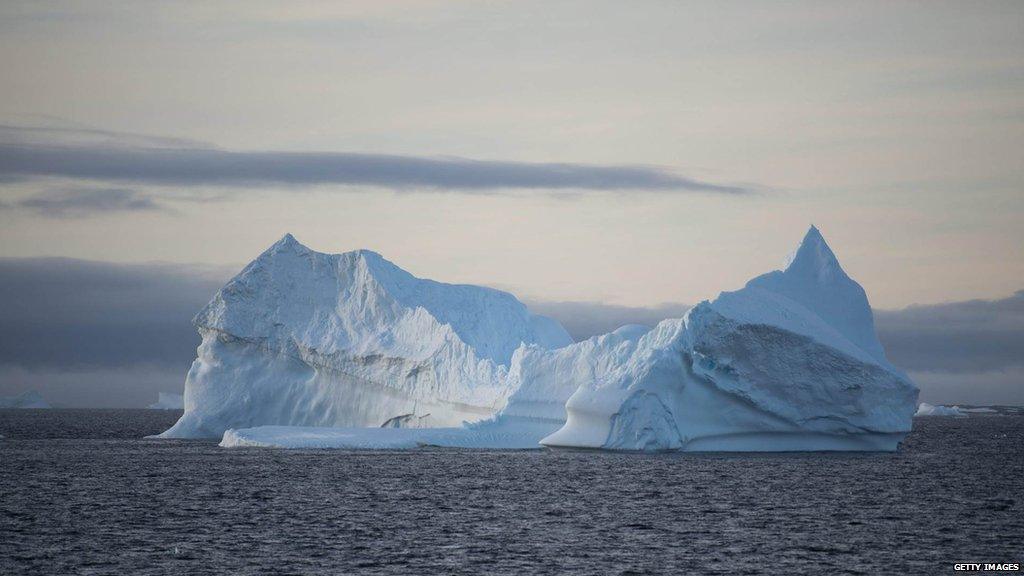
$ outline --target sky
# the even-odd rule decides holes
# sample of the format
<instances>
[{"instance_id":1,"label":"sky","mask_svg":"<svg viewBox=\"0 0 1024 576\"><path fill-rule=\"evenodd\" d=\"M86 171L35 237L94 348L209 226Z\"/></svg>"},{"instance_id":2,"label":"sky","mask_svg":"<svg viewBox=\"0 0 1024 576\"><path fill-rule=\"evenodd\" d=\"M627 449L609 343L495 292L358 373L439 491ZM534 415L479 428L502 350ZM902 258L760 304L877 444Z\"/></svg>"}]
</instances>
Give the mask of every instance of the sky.
<instances>
[{"instance_id":1,"label":"sky","mask_svg":"<svg viewBox=\"0 0 1024 576\"><path fill-rule=\"evenodd\" d=\"M226 279L286 232L325 253L369 247L418 276L498 287L563 320L577 338L626 322L653 323L782 264L811 222L820 228L846 269L868 292L888 354L914 377L929 402L1024 402L1024 325L1020 305L1024 273L1024 5L1019 2L366 2L296 3L7 2L0 7L0 290L0 396L35 387L67 405L144 405L159 390L180 390L196 342L188 319Z\"/></svg>"}]
</instances>

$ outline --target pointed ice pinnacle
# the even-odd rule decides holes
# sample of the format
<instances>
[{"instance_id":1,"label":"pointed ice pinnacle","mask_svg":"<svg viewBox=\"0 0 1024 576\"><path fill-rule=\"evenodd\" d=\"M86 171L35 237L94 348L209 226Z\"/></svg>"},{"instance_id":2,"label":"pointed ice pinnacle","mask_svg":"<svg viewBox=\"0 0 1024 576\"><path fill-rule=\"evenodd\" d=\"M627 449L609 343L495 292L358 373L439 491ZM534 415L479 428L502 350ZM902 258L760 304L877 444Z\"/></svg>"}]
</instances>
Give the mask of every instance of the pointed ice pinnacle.
<instances>
[{"instance_id":1,"label":"pointed ice pinnacle","mask_svg":"<svg viewBox=\"0 0 1024 576\"><path fill-rule=\"evenodd\" d=\"M310 250L300 242L290 233L287 233L276 242L269 247L258 257L256 261L278 254L287 252L300 253L307 252Z\"/></svg>"},{"instance_id":2,"label":"pointed ice pinnacle","mask_svg":"<svg viewBox=\"0 0 1024 576\"><path fill-rule=\"evenodd\" d=\"M837 273L846 276L836 257L817 228L812 224L800 244L789 256L783 269L788 273L826 278Z\"/></svg>"},{"instance_id":3,"label":"pointed ice pinnacle","mask_svg":"<svg viewBox=\"0 0 1024 576\"><path fill-rule=\"evenodd\" d=\"M767 290L785 297L811 311L827 324L888 369L892 369L875 334L872 311L863 288L844 272L838 260L817 228L812 225L791 257L784 271L774 271L755 278L748 282L747 287Z\"/></svg>"},{"instance_id":4,"label":"pointed ice pinnacle","mask_svg":"<svg viewBox=\"0 0 1024 576\"><path fill-rule=\"evenodd\" d=\"M297 244L302 245L291 233L287 233L271 246L270 248L287 246Z\"/></svg>"}]
</instances>

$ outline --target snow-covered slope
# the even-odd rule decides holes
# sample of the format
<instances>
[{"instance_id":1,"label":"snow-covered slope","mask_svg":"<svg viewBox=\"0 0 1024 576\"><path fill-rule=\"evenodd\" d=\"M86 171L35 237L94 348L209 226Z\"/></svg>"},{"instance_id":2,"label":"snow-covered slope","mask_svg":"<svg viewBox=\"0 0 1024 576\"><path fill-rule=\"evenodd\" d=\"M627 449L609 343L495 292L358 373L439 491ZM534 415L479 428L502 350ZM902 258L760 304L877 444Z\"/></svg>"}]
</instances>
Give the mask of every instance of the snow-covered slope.
<instances>
[{"instance_id":1,"label":"snow-covered slope","mask_svg":"<svg viewBox=\"0 0 1024 576\"><path fill-rule=\"evenodd\" d=\"M930 405L932 404L922 402L914 415L915 417L932 416L968 416L968 411L963 410L957 406Z\"/></svg>"},{"instance_id":2,"label":"snow-covered slope","mask_svg":"<svg viewBox=\"0 0 1024 576\"><path fill-rule=\"evenodd\" d=\"M633 450L893 450L910 429L918 392L908 378L888 362L874 332L872 313L863 289L846 274L816 228L811 227L785 269L754 278L740 291L723 293L714 302L701 302L681 320L666 320L643 336L617 361L579 381L579 388L567 402L567 425L541 442L545 445Z\"/></svg>"},{"instance_id":3,"label":"snow-covered slope","mask_svg":"<svg viewBox=\"0 0 1024 576\"><path fill-rule=\"evenodd\" d=\"M0 397L0 408L27 409L47 409L52 408L41 395L38 391L30 390L16 396Z\"/></svg>"},{"instance_id":4,"label":"snow-covered slope","mask_svg":"<svg viewBox=\"0 0 1024 576\"><path fill-rule=\"evenodd\" d=\"M511 294L483 287L447 284L416 278L373 252L362 250L341 254L325 254L312 251L287 234L227 284L193 320L203 339L186 381L184 416L162 437L220 437L226 429L270 425L357 427L400 426L424 422L437 427L487 419L501 409L515 388L507 373L514 353L523 343L554 349L572 342L557 321L533 315Z\"/></svg>"},{"instance_id":5,"label":"snow-covered slope","mask_svg":"<svg viewBox=\"0 0 1024 576\"><path fill-rule=\"evenodd\" d=\"M148 405L148 409L180 410L184 408L184 400L182 394L159 392L158 395L158 402Z\"/></svg>"}]
</instances>

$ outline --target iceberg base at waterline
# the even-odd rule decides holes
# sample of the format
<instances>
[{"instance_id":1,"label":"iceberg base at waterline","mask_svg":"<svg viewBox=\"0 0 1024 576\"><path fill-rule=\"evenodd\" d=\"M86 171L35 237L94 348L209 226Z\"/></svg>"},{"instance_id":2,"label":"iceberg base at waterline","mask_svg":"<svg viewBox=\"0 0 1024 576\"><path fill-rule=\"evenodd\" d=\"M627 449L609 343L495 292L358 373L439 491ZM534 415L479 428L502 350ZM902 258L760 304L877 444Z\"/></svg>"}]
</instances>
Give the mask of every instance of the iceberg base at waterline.
<instances>
[{"instance_id":1,"label":"iceberg base at waterline","mask_svg":"<svg viewBox=\"0 0 1024 576\"><path fill-rule=\"evenodd\" d=\"M432 447L495 450L560 449L579 449L588 447L576 444L563 447L556 444L543 445L539 442L557 428L549 423L510 426L505 428L478 427L420 429L394 428L335 428L280 426L266 426L226 431L218 446L225 448L337 449L361 450L410 449ZM626 450L640 452L663 451L700 452L821 452L837 451L888 452L896 451L907 434L858 434L762 433L738 433L703 437L675 447Z\"/></svg>"},{"instance_id":2,"label":"iceberg base at waterline","mask_svg":"<svg viewBox=\"0 0 1024 576\"><path fill-rule=\"evenodd\" d=\"M325 448L363 450L396 449L409 449L425 447L488 449L538 449L543 447L538 442L559 427L561 422L501 422L489 421L450 428L337 428L282 426L264 426L242 429L230 429L226 431L219 445L226 448L252 447L302 449Z\"/></svg>"}]
</instances>

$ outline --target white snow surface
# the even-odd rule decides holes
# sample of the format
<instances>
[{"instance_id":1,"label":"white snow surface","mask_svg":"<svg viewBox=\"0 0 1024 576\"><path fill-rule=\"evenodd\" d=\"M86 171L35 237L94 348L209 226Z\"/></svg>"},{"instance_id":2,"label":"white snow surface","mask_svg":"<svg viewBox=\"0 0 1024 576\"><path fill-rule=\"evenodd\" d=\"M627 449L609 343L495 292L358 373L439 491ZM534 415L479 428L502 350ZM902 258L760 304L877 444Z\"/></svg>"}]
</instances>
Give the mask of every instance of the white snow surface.
<instances>
[{"instance_id":1,"label":"white snow surface","mask_svg":"<svg viewBox=\"0 0 1024 576\"><path fill-rule=\"evenodd\" d=\"M159 392L158 395L158 402L148 405L148 409L180 410L184 408L184 399L182 394Z\"/></svg>"},{"instance_id":2,"label":"white snow surface","mask_svg":"<svg viewBox=\"0 0 1024 576\"><path fill-rule=\"evenodd\" d=\"M740 291L722 293L716 300L695 305L683 319L667 320L617 352L618 358L577 382L579 387L567 403L567 423L541 443L547 446L636 450L749 451L823 450L894 450L910 429L918 392L908 378L888 362L875 334L872 313L862 287L848 277L816 228L811 227L785 269L754 278ZM573 347L559 353L571 354Z\"/></svg>"},{"instance_id":3,"label":"white snow surface","mask_svg":"<svg viewBox=\"0 0 1024 576\"><path fill-rule=\"evenodd\" d=\"M922 402L918 407L914 417L947 416L968 416L968 412L975 411L962 409L958 406L953 406L933 405L928 403ZM988 412L994 412L994 410L989 409Z\"/></svg>"},{"instance_id":4,"label":"white snow surface","mask_svg":"<svg viewBox=\"0 0 1024 576\"><path fill-rule=\"evenodd\" d=\"M11 409L47 409L51 408L50 404L46 401L38 391L30 390L16 396L10 396L0 397L0 408Z\"/></svg>"},{"instance_id":5,"label":"white snow surface","mask_svg":"<svg viewBox=\"0 0 1024 576\"><path fill-rule=\"evenodd\" d=\"M494 417L518 387L508 375L514 353L524 344L541 349L560 348L572 340L557 321L532 314L509 293L483 287L447 284L416 278L372 251L362 250L340 254L319 254L286 235L227 283L193 321L203 339L186 380L183 417L161 437L221 437L226 430L264 426L362 427L453 426Z\"/></svg>"}]
</instances>

